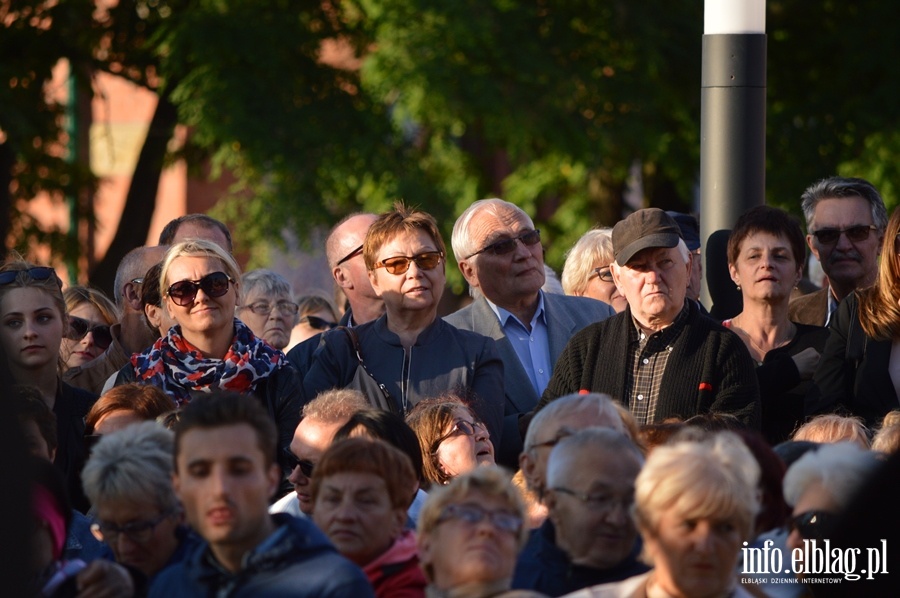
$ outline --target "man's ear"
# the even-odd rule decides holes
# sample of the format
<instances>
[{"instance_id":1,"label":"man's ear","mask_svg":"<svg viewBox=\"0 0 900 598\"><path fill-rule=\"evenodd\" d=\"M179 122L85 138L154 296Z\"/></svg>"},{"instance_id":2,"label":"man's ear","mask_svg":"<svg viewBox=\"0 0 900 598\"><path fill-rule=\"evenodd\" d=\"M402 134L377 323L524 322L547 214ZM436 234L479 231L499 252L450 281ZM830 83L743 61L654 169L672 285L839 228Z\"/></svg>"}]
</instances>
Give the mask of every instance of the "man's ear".
<instances>
[{"instance_id":1,"label":"man's ear","mask_svg":"<svg viewBox=\"0 0 900 598\"><path fill-rule=\"evenodd\" d=\"M537 491L532 479L536 467L536 463L527 451L523 451L519 456L519 465L528 488L533 491Z\"/></svg>"},{"instance_id":2,"label":"man's ear","mask_svg":"<svg viewBox=\"0 0 900 598\"><path fill-rule=\"evenodd\" d=\"M810 249L811 253L815 256L818 261L819 258L819 253L817 248L814 242L815 237L810 234L806 235L806 240L807 244Z\"/></svg>"},{"instance_id":3,"label":"man's ear","mask_svg":"<svg viewBox=\"0 0 900 598\"><path fill-rule=\"evenodd\" d=\"M342 266L335 266L332 271L332 275L335 282L339 287L344 288L353 288L353 282L351 278L347 276Z\"/></svg>"},{"instance_id":4,"label":"man's ear","mask_svg":"<svg viewBox=\"0 0 900 598\"><path fill-rule=\"evenodd\" d=\"M618 266L615 264L610 264L610 272L614 283L619 293L624 297L625 297L624 291L620 283L619 278Z\"/></svg>"},{"instance_id":5,"label":"man's ear","mask_svg":"<svg viewBox=\"0 0 900 598\"><path fill-rule=\"evenodd\" d=\"M277 462L273 462L269 467L266 473L267 474L268 490L268 494L270 498L274 496L278 489L280 484L282 472L280 467Z\"/></svg>"},{"instance_id":6,"label":"man's ear","mask_svg":"<svg viewBox=\"0 0 900 598\"><path fill-rule=\"evenodd\" d=\"M130 281L125 283L122 290L124 302L134 311L140 312L142 308L141 303L141 299L135 284Z\"/></svg>"},{"instance_id":7,"label":"man's ear","mask_svg":"<svg viewBox=\"0 0 900 598\"><path fill-rule=\"evenodd\" d=\"M477 269L474 264L469 260L463 260L458 262L458 267L469 285L469 286L477 288L481 286L478 280Z\"/></svg>"}]
</instances>

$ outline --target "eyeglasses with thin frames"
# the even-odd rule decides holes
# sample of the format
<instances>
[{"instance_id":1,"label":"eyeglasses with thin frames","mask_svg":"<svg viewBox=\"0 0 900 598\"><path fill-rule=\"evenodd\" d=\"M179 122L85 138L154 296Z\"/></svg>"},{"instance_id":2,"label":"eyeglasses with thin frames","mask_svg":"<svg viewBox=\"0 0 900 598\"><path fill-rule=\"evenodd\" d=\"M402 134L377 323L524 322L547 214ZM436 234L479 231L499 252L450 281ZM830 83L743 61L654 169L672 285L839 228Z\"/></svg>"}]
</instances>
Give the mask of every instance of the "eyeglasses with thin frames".
<instances>
[{"instance_id":1,"label":"eyeglasses with thin frames","mask_svg":"<svg viewBox=\"0 0 900 598\"><path fill-rule=\"evenodd\" d=\"M602 282L612 283L613 279L610 267L606 266L607 267L599 267L593 269L591 277L595 276L599 278Z\"/></svg>"},{"instance_id":2,"label":"eyeglasses with thin frames","mask_svg":"<svg viewBox=\"0 0 900 598\"><path fill-rule=\"evenodd\" d=\"M605 512L610 511L619 505L627 512L633 503L633 494L626 497L620 497L610 494L599 494L581 493L566 487L558 486L549 488L551 491L571 496L582 502L592 510Z\"/></svg>"},{"instance_id":3,"label":"eyeglasses with thin frames","mask_svg":"<svg viewBox=\"0 0 900 598\"><path fill-rule=\"evenodd\" d=\"M387 258L374 264L374 268L385 268L389 274L400 275L405 274L409 269L413 261L420 270L431 270L437 267L440 263L444 253L437 251L430 252L425 252L412 256L398 256Z\"/></svg>"},{"instance_id":4,"label":"eyeglasses with thin frames","mask_svg":"<svg viewBox=\"0 0 900 598\"><path fill-rule=\"evenodd\" d=\"M345 256L337 261L336 265L341 265L356 256L361 254L365 245L361 245Z\"/></svg>"},{"instance_id":5,"label":"eyeglasses with thin frames","mask_svg":"<svg viewBox=\"0 0 900 598\"><path fill-rule=\"evenodd\" d=\"M282 300L275 303L270 303L266 301L259 301L248 305L238 306L238 309L248 309L254 314L262 316L268 316L272 311L277 309L280 315L285 316L292 316L297 314L299 310L298 304L291 302Z\"/></svg>"},{"instance_id":6,"label":"eyeglasses with thin frames","mask_svg":"<svg viewBox=\"0 0 900 598\"><path fill-rule=\"evenodd\" d=\"M433 444L433 451L436 451L440 444L449 438L461 434L467 436L475 436L479 428L482 432L487 433L487 430L484 424L478 421L471 422L461 419L456 421L450 431L437 439Z\"/></svg>"},{"instance_id":7,"label":"eyeglasses with thin frames","mask_svg":"<svg viewBox=\"0 0 900 598\"><path fill-rule=\"evenodd\" d=\"M204 276L198 280L184 280L173 283L167 290L166 293L173 301L176 305L183 306L187 306L194 302L198 291L202 290L208 297L217 298L225 295L229 289L229 285L235 283L234 279L223 272L214 272Z\"/></svg>"},{"instance_id":8,"label":"eyeglasses with thin frames","mask_svg":"<svg viewBox=\"0 0 900 598\"><path fill-rule=\"evenodd\" d=\"M450 520L458 520L470 525L475 525L486 519L490 522L492 526L501 531L513 534L518 533L521 529L523 522L521 518L514 514L504 510L490 511L474 504L468 503L464 504L450 504L443 509L436 523L441 524Z\"/></svg>"},{"instance_id":9,"label":"eyeglasses with thin frames","mask_svg":"<svg viewBox=\"0 0 900 598\"><path fill-rule=\"evenodd\" d=\"M868 239L872 231L877 230L877 227L873 225L858 225L843 229L835 228L825 228L811 232L822 245L831 245L835 244L839 241L841 234L845 234L848 240L852 242L861 242Z\"/></svg>"},{"instance_id":10,"label":"eyeglasses with thin frames","mask_svg":"<svg viewBox=\"0 0 900 598\"><path fill-rule=\"evenodd\" d=\"M490 252L496 255L503 255L508 254L514 251L517 245L517 241L521 241L524 246L533 246L541 241L540 230L535 229L523 233L515 237L497 241L486 246L467 257L469 259L482 253Z\"/></svg>"},{"instance_id":11,"label":"eyeglasses with thin frames","mask_svg":"<svg viewBox=\"0 0 900 598\"><path fill-rule=\"evenodd\" d=\"M171 510L163 511L159 516L152 519L141 521L135 521L121 526L108 522L101 521L93 523L90 527L92 533L97 540L104 542L109 545L116 544L120 534L123 534L135 543L142 544L147 542L150 538L154 529L165 519L174 515L175 511Z\"/></svg>"}]
</instances>

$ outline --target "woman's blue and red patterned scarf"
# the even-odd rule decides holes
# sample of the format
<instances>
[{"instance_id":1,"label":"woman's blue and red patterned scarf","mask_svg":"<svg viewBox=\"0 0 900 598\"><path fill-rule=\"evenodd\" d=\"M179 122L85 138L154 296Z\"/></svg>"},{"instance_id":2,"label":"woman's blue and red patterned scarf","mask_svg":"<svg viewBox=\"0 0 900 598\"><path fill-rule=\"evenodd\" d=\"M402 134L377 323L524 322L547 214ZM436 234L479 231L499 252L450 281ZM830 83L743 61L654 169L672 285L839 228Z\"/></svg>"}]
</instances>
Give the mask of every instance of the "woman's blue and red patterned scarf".
<instances>
[{"instance_id":1,"label":"woman's blue and red patterned scarf","mask_svg":"<svg viewBox=\"0 0 900 598\"><path fill-rule=\"evenodd\" d=\"M148 351L132 356L131 361L138 382L158 386L173 398L179 407L190 401L192 392L211 392L215 390L226 390L244 393L252 393L257 382L267 377L286 362L284 354L253 335L249 328L239 320L234 319L235 335L231 346L223 359L205 358L200 351L181 336L181 326L173 326L166 336L159 338Z\"/></svg>"}]
</instances>

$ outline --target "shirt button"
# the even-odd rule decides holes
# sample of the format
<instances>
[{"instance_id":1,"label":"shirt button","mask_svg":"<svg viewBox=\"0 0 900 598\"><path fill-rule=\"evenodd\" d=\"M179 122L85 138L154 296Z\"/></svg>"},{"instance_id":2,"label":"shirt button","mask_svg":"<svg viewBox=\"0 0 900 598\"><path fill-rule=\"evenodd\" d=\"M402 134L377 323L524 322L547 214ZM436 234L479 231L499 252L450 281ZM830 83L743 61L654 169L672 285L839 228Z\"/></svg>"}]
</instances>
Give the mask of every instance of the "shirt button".
<instances>
[{"instance_id":1,"label":"shirt button","mask_svg":"<svg viewBox=\"0 0 900 598\"><path fill-rule=\"evenodd\" d=\"M667 346L667 351L670 352L674 349L670 346Z\"/></svg>"},{"instance_id":2,"label":"shirt button","mask_svg":"<svg viewBox=\"0 0 900 598\"><path fill-rule=\"evenodd\" d=\"M644 396L641 394L640 393L637 397L638 400L643 400Z\"/></svg>"},{"instance_id":3,"label":"shirt button","mask_svg":"<svg viewBox=\"0 0 900 598\"><path fill-rule=\"evenodd\" d=\"M644 358L642 362L644 364L649 364L649 360L648 358Z\"/></svg>"},{"instance_id":4,"label":"shirt button","mask_svg":"<svg viewBox=\"0 0 900 598\"><path fill-rule=\"evenodd\" d=\"M538 370L540 374L543 374L544 372L544 370L542 369L540 369Z\"/></svg>"}]
</instances>

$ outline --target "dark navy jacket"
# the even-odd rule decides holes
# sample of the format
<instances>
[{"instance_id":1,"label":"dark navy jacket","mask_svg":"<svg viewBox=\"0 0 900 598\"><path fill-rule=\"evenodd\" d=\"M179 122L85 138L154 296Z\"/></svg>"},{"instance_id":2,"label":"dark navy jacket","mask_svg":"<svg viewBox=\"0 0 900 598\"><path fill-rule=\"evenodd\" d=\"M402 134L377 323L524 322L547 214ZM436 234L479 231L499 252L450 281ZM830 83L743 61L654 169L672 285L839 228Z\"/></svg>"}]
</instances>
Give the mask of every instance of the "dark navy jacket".
<instances>
[{"instance_id":1,"label":"dark navy jacket","mask_svg":"<svg viewBox=\"0 0 900 598\"><path fill-rule=\"evenodd\" d=\"M324 535L311 522L284 514L271 515L278 529L264 541L245 556L242 569L235 573L228 571L216 562L207 543L203 542L192 551L184 561L166 569L157 575L150 588L149 597L173 598L177 596L254 597L337 598L374 597L373 591L363 571L339 554Z\"/></svg>"},{"instance_id":2,"label":"dark navy jacket","mask_svg":"<svg viewBox=\"0 0 900 598\"><path fill-rule=\"evenodd\" d=\"M586 587L623 580L647 572L649 567L637 559L642 547L639 536L632 551L623 562L609 569L598 569L572 564L565 552L555 544L555 529L549 518L540 528L531 531L527 542L517 561L512 583L512 589L530 589L552 597L561 596Z\"/></svg>"}]
</instances>

